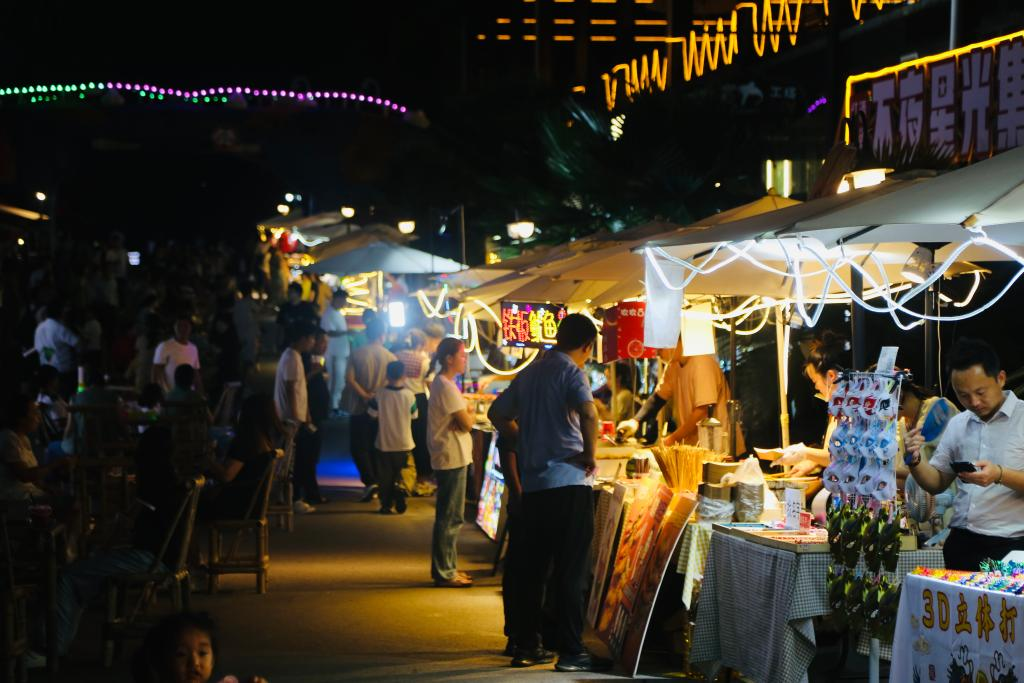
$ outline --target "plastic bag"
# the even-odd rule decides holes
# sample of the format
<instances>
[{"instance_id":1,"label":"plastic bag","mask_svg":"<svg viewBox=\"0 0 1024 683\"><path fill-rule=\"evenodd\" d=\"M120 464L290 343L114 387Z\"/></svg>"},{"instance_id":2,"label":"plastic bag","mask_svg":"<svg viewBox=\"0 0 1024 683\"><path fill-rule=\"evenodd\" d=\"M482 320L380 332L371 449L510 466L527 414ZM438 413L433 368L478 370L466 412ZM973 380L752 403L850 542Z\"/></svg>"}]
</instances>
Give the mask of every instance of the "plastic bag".
<instances>
[{"instance_id":1,"label":"plastic bag","mask_svg":"<svg viewBox=\"0 0 1024 683\"><path fill-rule=\"evenodd\" d=\"M700 495L698 505L698 514L702 522L725 524L732 522L735 508L733 502L708 498Z\"/></svg>"},{"instance_id":2,"label":"plastic bag","mask_svg":"<svg viewBox=\"0 0 1024 683\"><path fill-rule=\"evenodd\" d=\"M757 459L753 456L750 456L741 462L735 472L729 473L723 476L721 484L725 486L731 486L740 483L758 485L762 485L766 482Z\"/></svg>"},{"instance_id":3,"label":"plastic bag","mask_svg":"<svg viewBox=\"0 0 1024 683\"><path fill-rule=\"evenodd\" d=\"M759 522L764 510L764 484L739 483L735 496L735 518L737 522Z\"/></svg>"},{"instance_id":4,"label":"plastic bag","mask_svg":"<svg viewBox=\"0 0 1024 683\"><path fill-rule=\"evenodd\" d=\"M736 486L736 492L734 496L735 518L737 522L756 522L760 520L765 506L765 500L764 491L766 487L765 480L757 458L750 456L742 461L736 471L725 475L722 480L722 485Z\"/></svg>"}]
</instances>

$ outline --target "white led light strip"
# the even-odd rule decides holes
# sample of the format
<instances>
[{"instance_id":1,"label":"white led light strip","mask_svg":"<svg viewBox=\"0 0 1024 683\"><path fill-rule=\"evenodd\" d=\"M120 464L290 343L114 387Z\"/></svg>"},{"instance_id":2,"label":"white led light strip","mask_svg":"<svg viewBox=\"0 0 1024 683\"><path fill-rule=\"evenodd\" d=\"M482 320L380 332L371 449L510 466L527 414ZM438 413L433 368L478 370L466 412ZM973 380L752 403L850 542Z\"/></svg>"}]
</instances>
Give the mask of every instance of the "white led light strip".
<instances>
[{"instance_id":1,"label":"white led light strip","mask_svg":"<svg viewBox=\"0 0 1024 683\"><path fill-rule=\"evenodd\" d=\"M777 303L790 303L796 306L802 318L812 327L817 324L826 303L854 302L871 312L889 314L900 328L909 329L927 320L949 322L965 320L981 313L995 305L1024 273L1024 259L1004 245L989 238L981 231L970 231L969 240L957 246L923 283L892 285L880 260L874 252L867 257L878 270L881 282L855 259L845 254L832 262L817 249L798 238L775 238L787 262L787 270L783 271L760 260L749 253L757 241L749 240L739 245L724 242L717 244L698 265L675 257L659 247L644 248L645 257L664 286L675 291L682 290L698 276L710 274L740 258L768 273L793 280L795 298L781 302L762 303L750 307L750 298L729 314L723 314L721 319L743 315L753 308L764 308ZM907 308L905 304L937 281L966 249L973 246L987 247L1018 263L1019 269L992 299L972 311L952 316L927 315ZM856 294L838 271L846 267L852 268L861 274L869 290ZM680 284L670 282L659 262L659 257L681 266L689 271ZM807 297L804 291L806 278L826 275L820 297ZM975 273L975 281L965 300L953 303L956 308L964 308L972 301L980 283L980 273ZM812 272L802 272L801 260L817 261L822 269ZM709 268L709 263L724 249L732 254ZM834 280L846 296L828 294ZM908 324L899 320L900 312L916 321ZM873 299L881 299L884 305L879 307L868 302Z\"/></svg>"}]
</instances>

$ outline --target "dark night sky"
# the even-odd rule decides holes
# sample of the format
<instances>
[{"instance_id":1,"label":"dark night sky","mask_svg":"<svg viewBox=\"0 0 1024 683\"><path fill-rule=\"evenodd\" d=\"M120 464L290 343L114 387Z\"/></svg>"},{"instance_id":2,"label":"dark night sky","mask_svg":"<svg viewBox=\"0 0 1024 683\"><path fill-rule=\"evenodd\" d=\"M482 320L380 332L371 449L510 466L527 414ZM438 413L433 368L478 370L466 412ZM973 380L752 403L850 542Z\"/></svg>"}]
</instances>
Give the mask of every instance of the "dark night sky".
<instances>
[{"instance_id":1,"label":"dark night sky","mask_svg":"<svg viewBox=\"0 0 1024 683\"><path fill-rule=\"evenodd\" d=\"M253 107L242 113L222 107L157 107L129 104L115 109L97 106L42 112L25 108L0 110L0 133L16 151L0 186L10 196L40 188L59 196L56 212L65 225L95 233L117 226L130 234L180 232L181 226L236 234L269 215L285 191L303 192L317 200L313 210L324 210L343 200L370 204L386 198L374 195L374 182L387 173L386 158L402 154L398 147L413 131L397 117L336 109L308 113ZM459 87L463 12L459 1L420 3L277 3L258 10L256 3L138 3L118 7L93 3L22 3L7 8L4 24L20 28L0 45L4 85L123 79L183 88L233 85L304 89L347 89L375 93L429 113ZM256 153L225 153L212 150L211 133L219 128L234 129L242 143L259 147Z\"/></svg>"}]
</instances>

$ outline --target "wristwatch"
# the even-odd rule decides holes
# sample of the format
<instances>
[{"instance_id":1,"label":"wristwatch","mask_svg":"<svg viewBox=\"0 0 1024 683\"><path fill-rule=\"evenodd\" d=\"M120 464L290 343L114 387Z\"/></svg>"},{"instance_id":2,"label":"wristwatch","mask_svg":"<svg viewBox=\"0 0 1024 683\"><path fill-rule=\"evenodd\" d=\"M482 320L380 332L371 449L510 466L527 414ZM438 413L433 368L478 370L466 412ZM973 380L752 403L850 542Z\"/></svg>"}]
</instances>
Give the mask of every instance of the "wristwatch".
<instances>
[{"instance_id":1,"label":"wristwatch","mask_svg":"<svg viewBox=\"0 0 1024 683\"><path fill-rule=\"evenodd\" d=\"M997 465L999 468L999 475L997 479L995 480L994 484L998 484L997 485L1001 484L1001 479L1002 481L1004 471L1002 465Z\"/></svg>"}]
</instances>

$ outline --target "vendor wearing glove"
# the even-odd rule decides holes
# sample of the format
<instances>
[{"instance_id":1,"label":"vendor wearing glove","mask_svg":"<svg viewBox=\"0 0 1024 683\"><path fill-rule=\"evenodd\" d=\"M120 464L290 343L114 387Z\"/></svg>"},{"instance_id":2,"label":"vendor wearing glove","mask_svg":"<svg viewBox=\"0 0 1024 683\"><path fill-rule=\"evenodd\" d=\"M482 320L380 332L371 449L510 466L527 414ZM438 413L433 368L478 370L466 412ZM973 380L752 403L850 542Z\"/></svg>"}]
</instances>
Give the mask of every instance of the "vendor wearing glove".
<instances>
[{"instance_id":1,"label":"vendor wearing glove","mask_svg":"<svg viewBox=\"0 0 1024 683\"><path fill-rule=\"evenodd\" d=\"M662 358L666 363L662 376L656 389L633 418L619 423L616 430L620 437L627 438L635 434L641 421L656 413L671 399L674 403L677 429L663 438L661 443L667 447L677 444L696 445L698 435L697 424L707 416L707 406L715 406L714 416L725 424L727 420L727 404L730 399L729 387L714 354L685 356L680 339L674 350L661 350ZM744 453L745 447L741 432L737 437L737 453Z\"/></svg>"},{"instance_id":2,"label":"vendor wearing glove","mask_svg":"<svg viewBox=\"0 0 1024 683\"><path fill-rule=\"evenodd\" d=\"M977 571L981 562L989 558L999 560L1012 550L1024 550L1024 407L1012 391L1004 391L1006 375L994 350L986 342L960 338L950 354L951 383L958 399L966 410L951 418L929 463L920 456L925 437L918 428L908 431L906 463L912 476L925 491L934 494L944 492L955 479L959 478L949 536L942 548L946 569ZM970 463L975 471L964 471L960 463Z\"/></svg>"},{"instance_id":3,"label":"vendor wearing glove","mask_svg":"<svg viewBox=\"0 0 1024 683\"><path fill-rule=\"evenodd\" d=\"M827 403L830 401L834 385L842 368L842 361L846 353L845 341L839 336L829 331L825 331L820 338L812 341L805 359L804 374L812 383L817 392L817 396ZM786 448L783 456L774 462L773 466L793 465L788 476L795 477L803 477L812 474L819 468L826 467L830 462L830 455L827 445L836 426L836 421L830 417L823 441L825 447L819 448L810 447L803 444L795 444Z\"/></svg>"}]
</instances>

